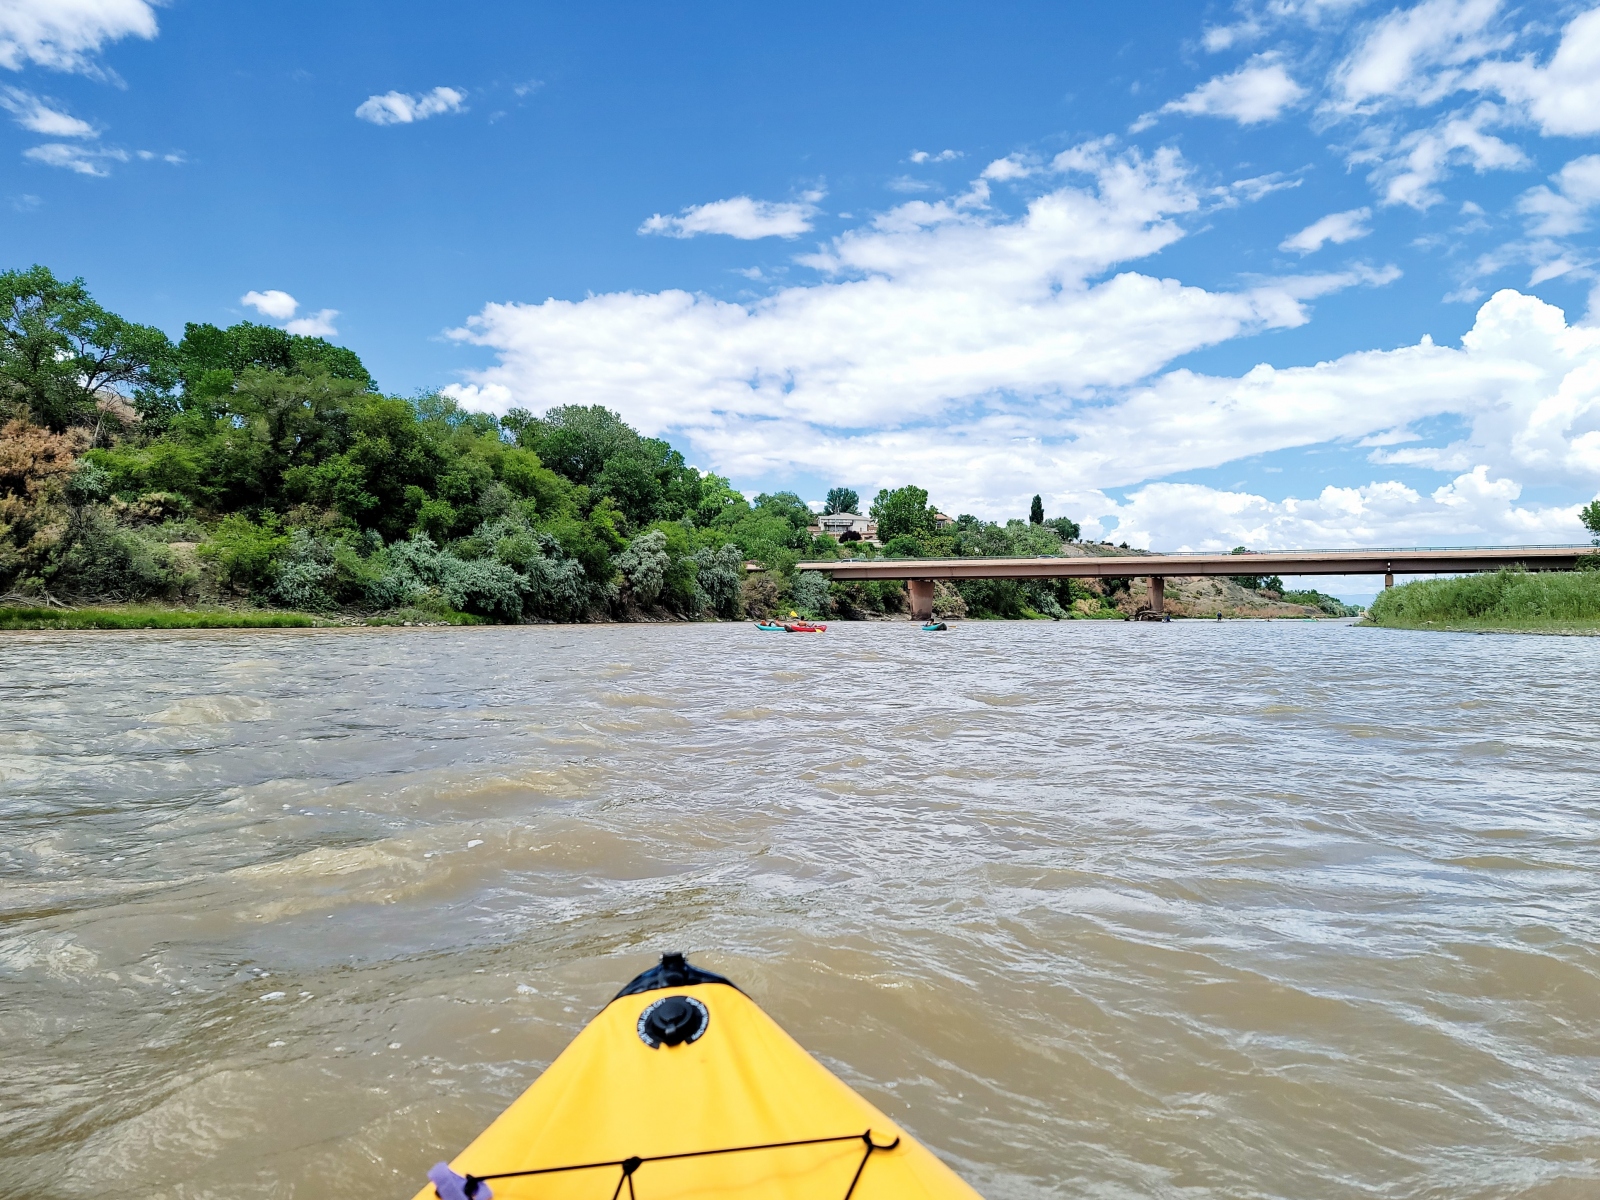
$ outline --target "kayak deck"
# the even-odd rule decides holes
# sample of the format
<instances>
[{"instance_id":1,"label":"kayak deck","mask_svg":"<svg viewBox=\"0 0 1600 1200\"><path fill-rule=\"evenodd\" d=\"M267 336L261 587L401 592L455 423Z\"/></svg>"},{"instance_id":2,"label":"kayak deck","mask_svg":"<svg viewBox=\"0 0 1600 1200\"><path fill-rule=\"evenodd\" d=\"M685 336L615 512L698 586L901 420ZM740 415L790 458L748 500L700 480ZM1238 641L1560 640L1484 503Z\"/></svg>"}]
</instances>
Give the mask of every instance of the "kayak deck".
<instances>
[{"instance_id":1,"label":"kayak deck","mask_svg":"<svg viewBox=\"0 0 1600 1200\"><path fill-rule=\"evenodd\" d=\"M496 1200L598 1200L627 1194L638 1200L689 1200L693 1197L886 1200L891 1197L972 1200L978 1195L936 1157L809 1055L758 1006L729 982L719 981L625 991L590 1022L537 1080L452 1162L453 1171L486 1181ZM702 1024L680 1044L648 1040L662 1010ZM432 1200L431 1184L418 1193L418 1200Z\"/></svg>"}]
</instances>

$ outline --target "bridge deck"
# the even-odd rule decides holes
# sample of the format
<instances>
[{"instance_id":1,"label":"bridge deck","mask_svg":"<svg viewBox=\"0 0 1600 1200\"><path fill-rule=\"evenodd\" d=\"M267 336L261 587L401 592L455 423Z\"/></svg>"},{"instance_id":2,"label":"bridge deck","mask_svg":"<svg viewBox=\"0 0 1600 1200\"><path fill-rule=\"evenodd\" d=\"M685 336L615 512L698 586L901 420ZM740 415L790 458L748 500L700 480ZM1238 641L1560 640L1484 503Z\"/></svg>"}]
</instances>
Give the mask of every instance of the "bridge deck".
<instances>
[{"instance_id":1,"label":"bridge deck","mask_svg":"<svg viewBox=\"0 0 1600 1200\"><path fill-rule=\"evenodd\" d=\"M836 580L1040 579L1070 577L1162 577L1256 575L1304 576L1323 575L1470 573L1521 565L1530 571L1574 569L1578 557L1595 551L1589 545L1454 549L1397 549L1275 552L1245 555L1213 554L1086 555L1078 557L918 559L870 559L800 562L797 569L824 572Z\"/></svg>"}]
</instances>

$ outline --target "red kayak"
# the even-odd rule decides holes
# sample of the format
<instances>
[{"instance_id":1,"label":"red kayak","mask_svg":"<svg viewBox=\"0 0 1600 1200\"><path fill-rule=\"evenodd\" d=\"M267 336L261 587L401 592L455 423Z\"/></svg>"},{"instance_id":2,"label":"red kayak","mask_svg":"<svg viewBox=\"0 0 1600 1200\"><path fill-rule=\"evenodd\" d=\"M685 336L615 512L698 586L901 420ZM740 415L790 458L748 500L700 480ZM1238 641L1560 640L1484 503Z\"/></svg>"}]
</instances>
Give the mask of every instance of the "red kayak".
<instances>
[{"instance_id":1,"label":"red kayak","mask_svg":"<svg viewBox=\"0 0 1600 1200\"><path fill-rule=\"evenodd\" d=\"M824 624L815 624L803 622L785 624L784 628L787 632L796 633L824 633L828 627Z\"/></svg>"}]
</instances>

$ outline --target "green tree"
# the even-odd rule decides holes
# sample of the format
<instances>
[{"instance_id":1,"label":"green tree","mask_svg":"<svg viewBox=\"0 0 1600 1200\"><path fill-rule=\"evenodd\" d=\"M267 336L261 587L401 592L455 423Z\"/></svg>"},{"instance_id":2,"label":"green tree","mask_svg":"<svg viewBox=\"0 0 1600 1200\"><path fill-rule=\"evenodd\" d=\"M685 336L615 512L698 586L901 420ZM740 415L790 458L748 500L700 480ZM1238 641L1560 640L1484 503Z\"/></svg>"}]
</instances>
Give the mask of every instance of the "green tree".
<instances>
[{"instance_id":1,"label":"green tree","mask_svg":"<svg viewBox=\"0 0 1600 1200\"><path fill-rule=\"evenodd\" d=\"M167 336L155 327L136 324L108 311L91 298L81 279L59 282L48 268L36 265L25 271L0 271L0 404L25 407L36 422L58 433L74 425L98 425L98 407L117 395L131 394L136 402L152 403L171 389L176 379L174 350Z\"/></svg>"},{"instance_id":2,"label":"green tree","mask_svg":"<svg viewBox=\"0 0 1600 1200\"><path fill-rule=\"evenodd\" d=\"M595 480L595 491L613 498L631 526L642 527L661 515L665 489L650 463L641 455L629 451L614 456L607 460Z\"/></svg>"},{"instance_id":3,"label":"green tree","mask_svg":"<svg viewBox=\"0 0 1600 1200\"><path fill-rule=\"evenodd\" d=\"M1078 523L1066 517L1056 517L1044 522L1045 526L1054 530L1063 542L1074 541L1080 536L1081 530Z\"/></svg>"},{"instance_id":4,"label":"green tree","mask_svg":"<svg viewBox=\"0 0 1600 1200\"><path fill-rule=\"evenodd\" d=\"M1274 575L1239 575L1228 577L1235 583L1248 590L1269 590L1281 593L1285 589L1281 577ZM1229 552L1234 555L1248 555L1256 553L1240 545Z\"/></svg>"},{"instance_id":5,"label":"green tree","mask_svg":"<svg viewBox=\"0 0 1600 1200\"><path fill-rule=\"evenodd\" d=\"M1262 586L1263 577L1259 575L1236 575L1227 577L1237 585L1248 590L1256 590ZM1233 555L1250 555L1254 552L1243 546L1237 546L1229 552Z\"/></svg>"},{"instance_id":6,"label":"green tree","mask_svg":"<svg viewBox=\"0 0 1600 1200\"><path fill-rule=\"evenodd\" d=\"M375 383L355 352L320 339L290 334L276 327L244 322L223 329L208 323L188 323L176 353L177 368L187 395L205 392L208 376L212 387L223 371L237 378L252 367L282 374L323 375L354 381L362 390L378 391Z\"/></svg>"},{"instance_id":7,"label":"green tree","mask_svg":"<svg viewBox=\"0 0 1600 1200\"><path fill-rule=\"evenodd\" d=\"M1600 499L1595 499L1579 511L1579 518L1591 535L1592 544L1600 546Z\"/></svg>"},{"instance_id":8,"label":"green tree","mask_svg":"<svg viewBox=\"0 0 1600 1200\"><path fill-rule=\"evenodd\" d=\"M797 548L805 543L805 532L813 519L810 507L793 492L780 492L772 494L762 493L755 498L754 507L758 514L781 519L787 523L794 535L799 535L799 541L790 540Z\"/></svg>"},{"instance_id":9,"label":"green tree","mask_svg":"<svg viewBox=\"0 0 1600 1200\"><path fill-rule=\"evenodd\" d=\"M826 496L824 507L824 514L853 513L858 513L859 497L855 490L845 487L834 487L829 490Z\"/></svg>"},{"instance_id":10,"label":"green tree","mask_svg":"<svg viewBox=\"0 0 1600 1200\"><path fill-rule=\"evenodd\" d=\"M516 436L518 444L537 453L545 464L576 483L587 485L595 483L609 460L625 452L638 450L643 439L615 413L601 406L566 405L550 409L543 418L522 424Z\"/></svg>"},{"instance_id":11,"label":"green tree","mask_svg":"<svg viewBox=\"0 0 1600 1200\"><path fill-rule=\"evenodd\" d=\"M1045 520L1041 495L1036 494L1033 498L1030 507L1029 522L1034 525L1043 525Z\"/></svg>"},{"instance_id":12,"label":"green tree","mask_svg":"<svg viewBox=\"0 0 1600 1200\"><path fill-rule=\"evenodd\" d=\"M937 510L928 504L928 491L913 485L907 485L900 488L880 490L871 507L870 514L877 523L879 540L885 543L902 536L931 536L935 529Z\"/></svg>"}]
</instances>

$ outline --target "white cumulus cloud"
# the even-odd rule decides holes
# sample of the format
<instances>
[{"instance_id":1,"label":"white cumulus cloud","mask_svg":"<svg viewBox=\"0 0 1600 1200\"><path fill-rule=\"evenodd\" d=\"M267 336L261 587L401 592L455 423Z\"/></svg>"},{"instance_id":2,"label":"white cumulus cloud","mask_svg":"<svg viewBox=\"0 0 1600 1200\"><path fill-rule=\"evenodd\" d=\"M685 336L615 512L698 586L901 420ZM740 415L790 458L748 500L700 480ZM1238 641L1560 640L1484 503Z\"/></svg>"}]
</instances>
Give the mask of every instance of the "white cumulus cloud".
<instances>
[{"instance_id":1,"label":"white cumulus cloud","mask_svg":"<svg viewBox=\"0 0 1600 1200\"><path fill-rule=\"evenodd\" d=\"M240 298L241 303L254 309L263 316L275 321L287 322L281 326L287 333L309 337L334 337L338 331L333 322L340 315L338 310L326 308L299 318L293 318L299 307L298 301L289 293L276 289L263 291L251 290Z\"/></svg>"},{"instance_id":2,"label":"white cumulus cloud","mask_svg":"<svg viewBox=\"0 0 1600 1200\"><path fill-rule=\"evenodd\" d=\"M240 298L240 303L256 309L258 313L275 320L286 320L292 317L298 308L298 303L292 295L280 290L257 291L252 289Z\"/></svg>"},{"instance_id":3,"label":"white cumulus cloud","mask_svg":"<svg viewBox=\"0 0 1600 1200\"><path fill-rule=\"evenodd\" d=\"M946 149L936 153L918 150L913 152L909 156L909 161L917 164L936 163L950 161L962 157L962 152L951 149Z\"/></svg>"},{"instance_id":4,"label":"white cumulus cloud","mask_svg":"<svg viewBox=\"0 0 1600 1200\"><path fill-rule=\"evenodd\" d=\"M1287 108L1299 101L1306 93L1274 55L1257 55L1237 71L1211 79L1186 95L1163 106L1158 112L1225 117L1247 126L1274 120ZM1141 119L1135 128L1144 128L1154 121L1153 115Z\"/></svg>"},{"instance_id":5,"label":"white cumulus cloud","mask_svg":"<svg viewBox=\"0 0 1600 1200\"><path fill-rule=\"evenodd\" d=\"M16 124L31 132L48 137L93 139L98 136L98 131L90 124L54 106L56 102L43 99L16 87L0 87L0 106L12 113Z\"/></svg>"},{"instance_id":6,"label":"white cumulus cloud","mask_svg":"<svg viewBox=\"0 0 1600 1200\"><path fill-rule=\"evenodd\" d=\"M1156 548L1577 540L1575 508L1523 499L1529 485L1600 488L1600 327L1569 324L1559 309L1511 290L1493 295L1459 345L1418 344L1281 370L1265 364L1234 378L1167 366L1192 349L1306 321L1308 300L1343 287L1381 285L1397 272L1360 270L1266 280L1232 291L1213 291L1142 273L1127 266L1176 242L1208 198L1173 149L1147 156L1099 142L1077 147L1036 168L1045 187L1015 219L989 208L982 178L958 198L907 201L796 260L817 276L746 304L678 291L488 305L452 337L492 349L499 361L449 390L471 408L544 408L556 403L605 404L648 433L683 439L708 466L739 478L806 471L877 487L913 481L930 488L946 510L1005 515L1039 491L1050 509L1084 517L1086 529ZM1369 454L1370 482L1280 499L1166 480L1275 451L1316 446ZM1391 477L1400 466L1441 473L1428 487ZM1445 445L1421 435L1441 419L1460 433Z\"/></svg>"},{"instance_id":7,"label":"white cumulus cloud","mask_svg":"<svg viewBox=\"0 0 1600 1200\"><path fill-rule=\"evenodd\" d=\"M489 305L453 336L492 348L501 361L450 391L470 406L502 411L516 404L537 410L556 403L604 404L650 433L682 436L719 469L742 477L801 468L885 483L912 478L939 485L947 503L992 510L1005 490L1060 476L1042 439L1060 439L1074 420L1088 448L1095 406L1183 353L1255 331L1304 323L1307 300L1340 288L1383 284L1394 272L1350 272L1267 280L1234 292L1214 292L1114 266L1155 253L1183 236L1181 218L1200 211L1201 197L1176 151L1119 154L1098 143L1064 152L1044 168L1057 186L1032 200L1023 216L1008 220L985 206L982 180L960 198L905 203L801 259L819 278L744 305L678 291ZM1150 478L1157 447L1170 444L1146 426L1138 449L1125 437L1081 460L1107 486L1119 458L1134 464L1122 485Z\"/></svg>"},{"instance_id":8,"label":"white cumulus cloud","mask_svg":"<svg viewBox=\"0 0 1600 1200\"><path fill-rule=\"evenodd\" d=\"M143 0L5 0L0 5L0 66L17 71L30 64L52 69L99 76L105 73L94 60L103 46L129 36L152 40L159 32L153 5Z\"/></svg>"},{"instance_id":9,"label":"white cumulus cloud","mask_svg":"<svg viewBox=\"0 0 1600 1200\"><path fill-rule=\"evenodd\" d=\"M638 229L639 234L661 234L672 237L688 238L703 234L720 234L743 240L751 240L769 237L793 238L812 229L812 220L818 210L813 202L772 202L755 200L748 196L738 196L684 209L676 216L652 215ZM809 193L818 200L821 193Z\"/></svg>"},{"instance_id":10,"label":"white cumulus cloud","mask_svg":"<svg viewBox=\"0 0 1600 1200\"><path fill-rule=\"evenodd\" d=\"M1575 17L1564 29L1559 44L1549 63L1541 67L1528 57L1514 62L1484 63L1475 74L1473 83L1498 91L1507 99L1523 107L1546 135L1581 136L1600 132L1600 8L1594 8Z\"/></svg>"},{"instance_id":11,"label":"white cumulus cloud","mask_svg":"<svg viewBox=\"0 0 1600 1200\"><path fill-rule=\"evenodd\" d=\"M1600 327L1568 324L1559 308L1508 289L1486 301L1459 348L1434 345L1430 339L1393 351L1361 352L1310 367L1276 370L1264 365L1235 380L1172 372L1094 417L1071 445L1072 458L1142 436L1154 449L1132 468L1149 478L1292 446L1381 443L1370 454L1375 467L1410 464L1455 475L1428 492L1380 477L1361 487L1329 487L1315 497L1272 501L1259 496L1192 485L1148 484L1120 506L1105 502L1102 509L1135 544L1215 548L1244 543L1259 547L1577 541L1583 537L1574 506L1518 504L1524 481L1575 486L1590 494L1600 483ZM1468 431L1451 445L1389 448L1390 443L1416 437L1395 430L1441 415L1457 417ZM1168 414L1167 428L1157 429L1156 414Z\"/></svg>"},{"instance_id":12,"label":"white cumulus cloud","mask_svg":"<svg viewBox=\"0 0 1600 1200\"><path fill-rule=\"evenodd\" d=\"M312 314L289 321L284 326L285 331L293 335L324 338L336 336L338 331L333 322L339 316L339 310L324 308Z\"/></svg>"},{"instance_id":13,"label":"white cumulus cloud","mask_svg":"<svg viewBox=\"0 0 1600 1200\"><path fill-rule=\"evenodd\" d=\"M1367 223L1371 215L1371 209L1364 208L1329 214L1287 238L1279 245L1279 250L1292 251L1305 255L1321 249L1327 243L1342 244L1365 237L1373 231Z\"/></svg>"},{"instance_id":14,"label":"white cumulus cloud","mask_svg":"<svg viewBox=\"0 0 1600 1200\"><path fill-rule=\"evenodd\" d=\"M1112 507L1103 516L1116 518L1116 537L1138 547L1157 545L1164 549L1219 552L1241 544L1257 548L1328 548L1370 545L1425 545L1490 543L1529 544L1579 541L1582 530L1573 507L1518 505L1522 487L1510 479L1493 479L1482 465L1426 492L1392 480L1347 487L1327 486L1318 494L1275 501L1256 494L1188 484L1155 483L1130 494L1126 503ZM1352 590L1371 589L1371 581L1349 580ZM1326 590L1330 584L1317 579L1311 584ZM1098 534L1100 520L1090 526Z\"/></svg>"},{"instance_id":15,"label":"white cumulus cloud","mask_svg":"<svg viewBox=\"0 0 1600 1200\"><path fill-rule=\"evenodd\" d=\"M438 115L463 111L467 96L464 91L450 87L441 86L420 94L411 94L394 91L370 97L357 107L355 114L358 118L379 126L414 123Z\"/></svg>"}]
</instances>

